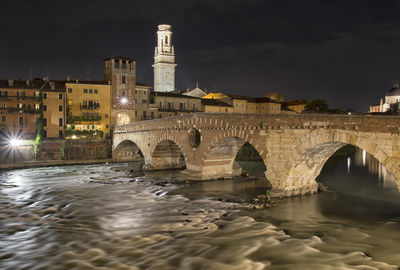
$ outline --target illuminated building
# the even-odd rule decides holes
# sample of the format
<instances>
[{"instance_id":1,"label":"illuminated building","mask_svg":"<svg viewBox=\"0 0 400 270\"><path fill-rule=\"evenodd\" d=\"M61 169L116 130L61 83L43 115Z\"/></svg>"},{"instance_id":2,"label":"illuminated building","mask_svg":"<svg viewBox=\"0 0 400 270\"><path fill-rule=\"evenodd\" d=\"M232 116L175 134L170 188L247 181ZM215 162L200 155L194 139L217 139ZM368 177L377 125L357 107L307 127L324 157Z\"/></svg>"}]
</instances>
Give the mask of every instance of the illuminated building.
<instances>
[{"instance_id":1,"label":"illuminated building","mask_svg":"<svg viewBox=\"0 0 400 270\"><path fill-rule=\"evenodd\" d=\"M67 81L65 84L67 96L67 128L68 136L83 134L95 134L99 131L105 136L110 133L111 125L111 107L110 109L111 101L111 86L108 82L100 81L82 81L76 80L74 81Z\"/></svg>"},{"instance_id":2,"label":"illuminated building","mask_svg":"<svg viewBox=\"0 0 400 270\"><path fill-rule=\"evenodd\" d=\"M36 137L37 131L37 121L39 121L41 113L41 98L40 89L46 82L42 80L28 80L24 81L20 80L0 80L0 127L3 135L28 139L32 139Z\"/></svg>"},{"instance_id":3,"label":"illuminated building","mask_svg":"<svg viewBox=\"0 0 400 270\"><path fill-rule=\"evenodd\" d=\"M157 46L155 47L154 64L153 66L154 70L154 92L173 92L175 89L175 71L176 63L175 65L174 47L172 44L172 37L171 26L163 24L158 26L157 37Z\"/></svg>"}]
</instances>

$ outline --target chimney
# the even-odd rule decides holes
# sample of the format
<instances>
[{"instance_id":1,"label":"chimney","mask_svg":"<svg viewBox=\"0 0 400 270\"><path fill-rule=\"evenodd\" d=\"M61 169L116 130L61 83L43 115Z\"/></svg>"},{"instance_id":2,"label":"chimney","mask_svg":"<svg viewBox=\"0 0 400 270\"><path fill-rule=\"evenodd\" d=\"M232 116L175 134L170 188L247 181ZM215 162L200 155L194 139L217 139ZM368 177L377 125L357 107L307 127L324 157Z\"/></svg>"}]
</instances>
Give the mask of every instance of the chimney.
<instances>
[{"instance_id":1,"label":"chimney","mask_svg":"<svg viewBox=\"0 0 400 270\"><path fill-rule=\"evenodd\" d=\"M55 88L55 83L53 82L49 82L51 89L54 90Z\"/></svg>"},{"instance_id":2,"label":"chimney","mask_svg":"<svg viewBox=\"0 0 400 270\"><path fill-rule=\"evenodd\" d=\"M44 81L48 82L49 80L48 76L45 76L44 79Z\"/></svg>"},{"instance_id":3,"label":"chimney","mask_svg":"<svg viewBox=\"0 0 400 270\"><path fill-rule=\"evenodd\" d=\"M30 84L30 80L26 80L26 84L29 88Z\"/></svg>"},{"instance_id":4,"label":"chimney","mask_svg":"<svg viewBox=\"0 0 400 270\"><path fill-rule=\"evenodd\" d=\"M77 85L79 82L79 80L77 79L75 81Z\"/></svg>"},{"instance_id":5,"label":"chimney","mask_svg":"<svg viewBox=\"0 0 400 270\"><path fill-rule=\"evenodd\" d=\"M71 79L70 75L67 76L67 81L70 81Z\"/></svg>"},{"instance_id":6,"label":"chimney","mask_svg":"<svg viewBox=\"0 0 400 270\"><path fill-rule=\"evenodd\" d=\"M8 86L14 86L14 80L13 79L9 79L8 82Z\"/></svg>"}]
</instances>

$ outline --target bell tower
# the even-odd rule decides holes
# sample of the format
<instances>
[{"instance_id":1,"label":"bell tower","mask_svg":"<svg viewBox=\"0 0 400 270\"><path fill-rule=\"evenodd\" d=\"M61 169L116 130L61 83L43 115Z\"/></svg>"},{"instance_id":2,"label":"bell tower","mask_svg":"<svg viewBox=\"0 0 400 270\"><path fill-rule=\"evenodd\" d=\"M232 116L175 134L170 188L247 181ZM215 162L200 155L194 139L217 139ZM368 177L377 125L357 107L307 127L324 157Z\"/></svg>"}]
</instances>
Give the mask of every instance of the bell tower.
<instances>
[{"instance_id":1,"label":"bell tower","mask_svg":"<svg viewBox=\"0 0 400 270\"><path fill-rule=\"evenodd\" d=\"M175 69L176 65L175 63L174 48L172 44L172 37L171 26L163 24L158 26L157 37L157 46L155 47L154 66L153 64L154 72L154 92L171 92L175 90Z\"/></svg>"}]
</instances>

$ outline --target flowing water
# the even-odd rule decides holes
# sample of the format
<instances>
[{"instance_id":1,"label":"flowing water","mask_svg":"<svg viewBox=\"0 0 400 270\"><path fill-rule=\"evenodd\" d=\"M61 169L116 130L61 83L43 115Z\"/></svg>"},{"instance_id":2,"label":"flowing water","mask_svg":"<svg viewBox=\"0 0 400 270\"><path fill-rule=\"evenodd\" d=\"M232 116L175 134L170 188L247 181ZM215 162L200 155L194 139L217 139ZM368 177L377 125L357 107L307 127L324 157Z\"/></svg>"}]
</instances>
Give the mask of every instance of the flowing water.
<instances>
[{"instance_id":1,"label":"flowing water","mask_svg":"<svg viewBox=\"0 0 400 270\"><path fill-rule=\"evenodd\" d=\"M272 208L254 211L249 209L249 200L258 194L263 194L268 184L263 180L242 179L200 183L187 183L181 180L177 171L147 173L141 172L128 163L56 167L16 170L0 173L0 269L235 269L239 270L262 269L399 269L400 261L400 196L392 177L376 161L359 152L349 158L334 158L328 161L318 180L326 184L332 191L314 195L278 200Z\"/></svg>"}]
</instances>

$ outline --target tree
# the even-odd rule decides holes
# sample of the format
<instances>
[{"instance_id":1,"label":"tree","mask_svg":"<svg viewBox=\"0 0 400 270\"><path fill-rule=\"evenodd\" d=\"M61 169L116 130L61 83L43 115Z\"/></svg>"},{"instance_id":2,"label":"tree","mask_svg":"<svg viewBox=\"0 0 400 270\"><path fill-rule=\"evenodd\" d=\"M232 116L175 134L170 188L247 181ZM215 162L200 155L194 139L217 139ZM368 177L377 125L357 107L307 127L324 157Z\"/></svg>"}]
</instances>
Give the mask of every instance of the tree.
<instances>
[{"instance_id":1,"label":"tree","mask_svg":"<svg viewBox=\"0 0 400 270\"><path fill-rule=\"evenodd\" d=\"M306 105L305 110L317 112L327 112L328 110L328 105L325 100L312 100Z\"/></svg>"}]
</instances>

